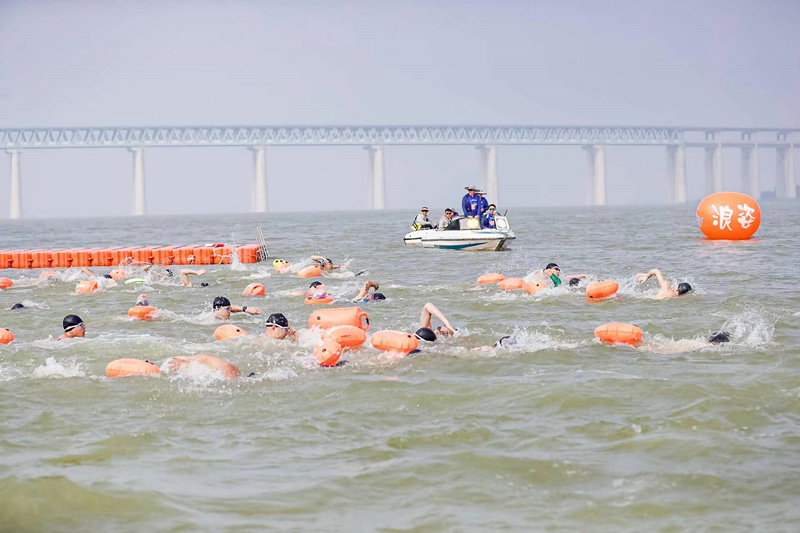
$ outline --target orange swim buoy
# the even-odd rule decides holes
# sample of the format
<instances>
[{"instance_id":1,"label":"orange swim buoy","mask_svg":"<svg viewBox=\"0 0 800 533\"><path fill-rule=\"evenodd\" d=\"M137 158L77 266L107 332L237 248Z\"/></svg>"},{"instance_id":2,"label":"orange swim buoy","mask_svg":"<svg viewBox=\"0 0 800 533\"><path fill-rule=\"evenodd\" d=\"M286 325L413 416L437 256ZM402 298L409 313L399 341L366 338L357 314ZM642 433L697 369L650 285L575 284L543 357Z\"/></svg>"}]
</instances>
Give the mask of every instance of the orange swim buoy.
<instances>
[{"instance_id":1,"label":"orange swim buoy","mask_svg":"<svg viewBox=\"0 0 800 533\"><path fill-rule=\"evenodd\" d=\"M408 333L391 330L385 330L374 333L370 340L373 347L380 350L390 352L397 352L406 355L412 351L417 349L419 345L419 340L415 335Z\"/></svg>"},{"instance_id":2,"label":"orange swim buoy","mask_svg":"<svg viewBox=\"0 0 800 533\"><path fill-rule=\"evenodd\" d=\"M52 270L47 270L40 273L39 278L40 280L45 279L50 279L54 278L57 274L57 272Z\"/></svg>"},{"instance_id":3,"label":"orange swim buoy","mask_svg":"<svg viewBox=\"0 0 800 533\"><path fill-rule=\"evenodd\" d=\"M226 324L218 327L215 331L214 335L217 340L224 340L248 335L246 331L240 328L230 324Z\"/></svg>"},{"instance_id":4,"label":"orange swim buoy","mask_svg":"<svg viewBox=\"0 0 800 533\"><path fill-rule=\"evenodd\" d=\"M136 306L128 309L128 316L135 319L140 320L149 320L155 317L157 313L157 309L155 307L145 306Z\"/></svg>"},{"instance_id":5,"label":"orange swim buoy","mask_svg":"<svg viewBox=\"0 0 800 533\"><path fill-rule=\"evenodd\" d=\"M132 358L122 358L109 363L106 368L106 373L108 377L113 378L140 375L152 375L161 373L159 368L154 364L148 361Z\"/></svg>"},{"instance_id":6,"label":"orange swim buoy","mask_svg":"<svg viewBox=\"0 0 800 533\"><path fill-rule=\"evenodd\" d=\"M296 278L309 278L321 276L322 270L320 266L316 265L310 265L300 270L297 274Z\"/></svg>"},{"instance_id":7,"label":"orange swim buoy","mask_svg":"<svg viewBox=\"0 0 800 533\"><path fill-rule=\"evenodd\" d=\"M292 265L291 263L287 263L280 265L276 270L277 273L282 274L287 273L289 272Z\"/></svg>"},{"instance_id":8,"label":"orange swim buoy","mask_svg":"<svg viewBox=\"0 0 800 533\"><path fill-rule=\"evenodd\" d=\"M619 288L619 284L612 280L608 280L604 281L591 282L586 288L586 296L590 299L599 299L606 298L616 293Z\"/></svg>"},{"instance_id":9,"label":"orange swim buoy","mask_svg":"<svg viewBox=\"0 0 800 533\"><path fill-rule=\"evenodd\" d=\"M619 343L632 345L641 341L643 336L642 330L635 325L622 323L608 323L597 327L595 330L595 336L603 342L612 343Z\"/></svg>"},{"instance_id":10,"label":"orange swim buoy","mask_svg":"<svg viewBox=\"0 0 800 533\"><path fill-rule=\"evenodd\" d=\"M243 292L243 296L263 296L265 293L265 286L260 283L252 283L245 288Z\"/></svg>"},{"instance_id":11,"label":"orange swim buoy","mask_svg":"<svg viewBox=\"0 0 800 533\"><path fill-rule=\"evenodd\" d=\"M76 285L75 292L76 293L86 294L94 292L98 289L98 285L96 281L81 281Z\"/></svg>"},{"instance_id":12,"label":"orange swim buoy","mask_svg":"<svg viewBox=\"0 0 800 533\"><path fill-rule=\"evenodd\" d=\"M501 274L497 273L491 273L485 274L480 276L477 281L477 284L481 285L486 284L494 284L504 280L505 276Z\"/></svg>"},{"instance_id":13,"label":"orange swim buoy","mask_svg":"<svg viewBox=\"0 0 800 533\"><path fill-rule=\"evenodd\" d=\"M314 350L314 354L319 362L320 366L329 367L336 366L341 356L343 347L338 343L332 340L324 340L317 344Z\"/></svg>"},{"instance_id":14,"label":"orange swim buoy","mask_svg":"<svg viewBox=\"0 0 800 533\"><path fill-rule=\"evenodd\" d=\"M14 335L10 330L5 328L0 328L0 344L9 344L16 339Z\"/></svg>"},{"instance_id":15,"label":"orange swim buoy","mask_svg":"<svg viewBox=\"0 0 800 533\"><path fill-rule=\"evenodd\" d=\"M13 282L10 278L0 277L0 289L7 289L13 286Z\"/></svg>"},{"instance_id":16,"label":"orange swim buoy","mask_svg":"<svg viewBox=\"0 0 800 533\"><path fill-rule=\"evenodd\" d=\"M529 281L524 281L522 287L526 294L531 295L535 295L540 291L548 288L546 285L538 281L531 280Z\"/></svg>"},{"instance_id":17,"label":"orange swim buoy","mask_svg":"<svg viewBox=\"0 0 800 533\"><path fill-rule=\"evenodd\" d=\"M310 296L304 299L304 303L312 305L324 304L333 303L334 301L333 297L327 296L324 298L315 298Z\"/></svg>"},{"instance_id":18,"label":"orange swim buoy","mask_svg":"<svg viewBox=\"0 0 800 533\"><path fill-rule=\"evenodd\" d=\"M697 207L696 218L699 229L707 238L714 240L743 240L748 239L758 230L761 220L761 211L758 202L753 198L745 194L734 192L718 192L705 197Z\"/></svg>"},{"instance_id":19,"label":"orange swim buoy","mask_svg":"<svg viewBox=\"0 0 800 533\"><path fill-rule=\"evenodd\" d=\"M117 280L121 280L125 279L126 275L126 272L122 269L115 269L110 271L109 275L110 275L112 279Z\"/></svg>"},{"instance_id":20,"label":"orange swim buoy","mask_svg":"<svg viewBox=\"0 0 800 533\"><path fill-rule=\"evenodd\" d=\"M327 329L336 326L341 326L348 325L360 328L365 331L369 331L369 317L364 311L357 307L349 307L346 308L320 309L310 314L308 324L309 328L316 327L323 329Z\"/></svg>"},{"instance_id":21,"label":"orange swim buoy","mask_svg":"<svg viewBox=\"0 0 800 533\"><path fill-rule=\"evenodd\" d=\"M345 325L343 326L336 326L326 330L322 337L323 340L331 340L336 342L346 348L355 348L360 346L366 341L367 337L366 332L360 328L349 325Z\"/></svg>"},{"instance_id":22,"label":"orange swim buoy","mask_svg":"<svg viewBox=\"0 0 800 533\"><path fill-rule=\"evenodd\" d=\"M520 278L506 278L498 283L498 287L502 290L507 291L514 290L518 290L523 288L524 280Z\"/></svg>"}]
</instances>

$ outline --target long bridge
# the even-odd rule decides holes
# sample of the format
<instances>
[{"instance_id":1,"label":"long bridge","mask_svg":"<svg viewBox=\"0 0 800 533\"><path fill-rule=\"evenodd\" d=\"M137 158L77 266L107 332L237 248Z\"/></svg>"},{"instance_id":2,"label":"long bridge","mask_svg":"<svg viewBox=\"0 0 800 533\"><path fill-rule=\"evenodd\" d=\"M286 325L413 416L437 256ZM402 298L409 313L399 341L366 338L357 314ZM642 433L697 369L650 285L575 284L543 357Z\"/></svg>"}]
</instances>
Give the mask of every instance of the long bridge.
<instances>
[{"instance_id":1,"label":"long bridge","mask_svg":"<svg viewBox=\"0 0 800 533\"><path fill-rule=\"evenodd\" d=\"M587 158L589 199L592 205L606 205L605 146L665 146L670 203L685 203L687 198L686 149L705 150L705 188L708 193L724 190L722 149L739 149L741 156L741 191L760 198L759 149L764 148L774 149L776 156L776 183L775 194L777 198L797 198L797 188L794 164L794 150L800 138L800 129L760 128L641 126L460 126L208 126L25 128L0 129L0 147L11 156L10 219L22 219L22 194L21 155L28 150L94 148L128 149L132 154L134 191L132 214L144 215L146 211L144 156L148 149L192 147L242 147L252 151L254 171L252 190L252 211L267 212L267 189L266 160L268 148L287 146L362 146L369 152L372 174L369 180L371 209L385 208L384 150L386 146L432 145L473 146L481 151L485 190L489 200L499 203L498 146L525 145L537 146L570 145L583 148Z\"/></svg>"}]
</instances>

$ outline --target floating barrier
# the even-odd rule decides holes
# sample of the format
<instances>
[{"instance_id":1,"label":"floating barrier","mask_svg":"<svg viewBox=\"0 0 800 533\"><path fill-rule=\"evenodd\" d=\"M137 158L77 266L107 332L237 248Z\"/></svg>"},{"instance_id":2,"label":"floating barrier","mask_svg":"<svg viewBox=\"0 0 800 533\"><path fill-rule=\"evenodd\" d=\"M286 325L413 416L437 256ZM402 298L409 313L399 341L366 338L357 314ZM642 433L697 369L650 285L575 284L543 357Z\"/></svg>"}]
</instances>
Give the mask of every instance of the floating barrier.
<instances>
[{"instance_id":1,"label":"floating barrier","mask_svg":"<svg viewBox=\"0 0 800 533\"><path fill-rule=\"evenodd\" d=\"M338 343L332 340L323 340L315 346L314 354L319 362L320 366L327 367L336 366L341 356L343 347Z\"/></svg>"},{"instance_id":2,"label":"floating barrier","mask_svg":"<svg viewBox=\"0 0 800 533\"><path fill-rule=\"evenodd\" d=\"M108 377L112 378L141 375L161 374L160 369L154 364L148 361L132 358L124 358L110 362L106 368L106 373Z\"/></svg>"},{"instance_id":3,"label":"floating barrier","mask_svg":"<svg viewBox=\"0 0 800 533\"><path fill-rule=\"evenodd\" d=\"M128 316L135 319L140 320L150 320L155 317L157 313L157 309L155 307L145 306L136 306L128 309Z\"/></svg>"},{"instance_id":4,"label":"floating barrier","mask_svg":"<svg viewBox=\"0 0 800 533\"><path fill-rule=\"evenodd\" d=\"M586 288L586 296L590 299L599 299L606 298L616 293L619 289L619 285L617 282L610 280L600 281L590 283Z\"/></svg>"},{"instance_id":5,"label":"floating barrier","mask_svg":"<svg viewBox=\"0 0 800 533\"><path fill-rule=\"evenodd\" d=\"M95 281L81 281L76 285L75 292L77 294L86 294L95 292L98 288L98 283Z\"/></svg>"},{"instance_id":6,"label":"floating barrier","mask_svg":"<svg viewBox=\"0 0 800 533\"><path fill-rule=\"evenodd\" d=\"M506 278L498 283L498 287L502 290L506 291L513 290L518 290L523 288L524 280L520 278Z\"/></svg>"},{"instance_id":7,"label":"floating barrier","mask_svg":"<svg viewBox=\"0 0 800 533\"><path fill-rule=\"evenodd\" d=\"M263 296L266 290L264 285L260 283L252 283L245 288L243 292L243 296Z\"/></svg>"},{"instance_id":8,"label":"floating barrier","mask_svg":"<svg viewBox=\"0 0 800 533\"><path fill-rule=\"evenodd\" d=\"M175 265L199 265L230 264L232 256L235 253L240 263L259 263L259 245L255 244L244 245L235 249L221 244L195 245L184 246L178 245L139 247L87 248L36 250L0 250L0 269L12 268L19 269L90 267L112 267L136 263L166 266Z\"/></svg>"},{"instance_id":9,"label":"floating barrier","mask_svg":"<svg viewBox=\"0 0 800 533\"><path fill-rule=\"evenodd\" d=\"M604 342L611 343L619 343L632 345L641 341L643 336L642 330L635 325L622 323L608 323L597 327L595 330L595 336Z\"/></svg>"},{"instance_id":10,"label":"floating barrier","mask_svg":"<svg viewBox=\"0 0 800 533\"><path fill-rule=\"evenodd\" d=\"M419 344L419 340L415 335L408 333L391 330L385 330L374 333L370 340L373 347L380 350L390 352L397 352L406 355L418 348Z\"/></svg>"},{"instance_id":11,"label":"floating barrier","mask_svg":"<svg viewBox=\"0 0 800 533\"><path fill-rule=\"evenodd\" d=\"M743 240L748 239L758 230L761 220L761 210L757 200L745 194L734 192L718 192L705 197L698 206L696 212L696 218L699 229L707 238L714 240Z\"/></svg>"},{"instance_id":12,"label":"floating barrier","mask_svg":"<svg viewBox=\"0 0 800 533\"><path fill-rule=\"evenodd\" d=\"M230 324L226 324L218 327L215 331L214 335L217 340L224 340L248 335L246 331L240 328Z\"/></svg>"},{"instance_id":13,"label":"floating barrier","mask_svg":"<svg viewBox=\"0 0 800 533\"><path fill-rule=\"evenodd\" d=\"M9 344L16 339L14 335L10 330L5 328L0 328L0 344Z\"/></svg>"},{"instance_id":14,"label":"floating barrier","mask_svg":"<svg viewBox=\"0 0 800 533\"><path fill-rule=\"evenodd\" d=\"M0 278L0 289L7 289L13 286L13 282L12 280L8 278L4 277Z\"/></svg>"},{"instance_id":15,"label":"floating barrier","mask_svg":"<svg viewBox=\"0 0 800 533\"><path fill-rule=\"evenodd\" d=\"M501 274L497 273L491 273L485 274L480 276L477 281L477 284L481 285L486 284L494 284L504 280L505 276Z\"/></svg>"},{"instance_id":16,"label":"floating barrier","mask_svg":"<svg viewBox=\"0 0 800 533\"><path fill-rule=\"evenodd\" d=\"M310 265L300 270L297 274L296 278L309 278L321 276L322 270L320 266L316 265Z\"/></svg>"},{"instance_id":17,"label":"floating barrier","mask_svg":"<svg viewBox=\"0 0 800 533\"><path fill-rule=\"evenodd\" d=\"M333 297L327 296L324 298L315 298L310 296L304 299L304 303L312 305L326 304L333 303L334 301Z\"/></svg>"},{"instance_id":18,"label":"floating barrier","mask_svg":"<svg viewBox=\"0 0 800 533\"><path fill-rule=\"evenodd\" d=\"M323 329L328 329L337 326L353 326L365 331L369 331L369 317L364 311L357 307L349 307L345 308L321 309L310 314L308 324L309 328L316 327Z\"/></svg>"},{"instance_id":19,"label":"floating barrier","mask_svg":"<svg viewBox=\"0 0 800 533\"><path fill-rule=\"evenodd\" d=\"M536 281L525 281L522 286L522 288L526 294L531 295L535 295L540 291L548 288L546 284Z\"/></svg>"},{"instance_id":20,"label":"floating barrier","mask_svg":"<svg viewBox=\"0 0 800 533\"><path fill-rule=\"evenodd\" d=\"M322 336L322 340L331 340L337 342L345 348L356 348L362 345L366 341L367 336L365 331L358 327L347 325L342 326L336 326L326 330Z\"/></svg>"}]
</instances>

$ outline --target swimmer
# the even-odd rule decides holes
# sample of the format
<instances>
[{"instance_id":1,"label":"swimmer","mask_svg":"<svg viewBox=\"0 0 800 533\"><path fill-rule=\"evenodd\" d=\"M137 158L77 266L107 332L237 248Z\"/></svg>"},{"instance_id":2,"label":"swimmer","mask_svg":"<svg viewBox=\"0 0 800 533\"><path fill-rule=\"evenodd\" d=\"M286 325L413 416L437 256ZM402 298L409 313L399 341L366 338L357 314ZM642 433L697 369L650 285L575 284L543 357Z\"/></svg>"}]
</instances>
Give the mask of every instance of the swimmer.
<instances>
[{"instance_id":1,"label":"swimmer","mask_svg":"<svg viewBox=\"0 0 800 533\"><path fill-rule=\"evenodd\" d=\"M548 263L542 271L536 271L534 275L538 280L547 283L551 283L553 287L557 287L561 285L563 281L560 267L555 263ZM580 281L588 276L584 274L570 274L563 277L568 280L569 286L576 286Z\"/></svg>"},{"instance_id":2,"label":"swimmer","mask_svg":"<svg viewBox=\"0 0 800 533\"><path fill-rule=\"evenodd\" d=\"M268 318L265 327L265 335L266 337L278 340L282 340L287 338L292 341L297 341L297 332L292 328L289 325L288 319L281 313L272 313Z\"/></svg>"},{"instance_id":3,"label":"swimmer","mask_svg":"<svg viewBox=\"0 0 800 533\"><path fill-rule=\"evenodd\" d=\"M376 291L379 289L379 284L371 281L366 281L364 285L357 296L351 301L354 303L365 303L371 301L380 301L386 299L385 295L379 292L376 292L369 294L370 289L374 289Z\"/></svg>"},{"instance_id":4,"label":"swimmer","mask_svg":"<svg viewBox=\"0 0 800 533\"><path fill-rule=\"evenodd\" d=\"M67 315L62 322L64 333L55 340L61 340L72 338L85 337L86 331L86 327L84 321L77 315Z\"/></svg>"},{"instance_id":5,"label":"swimmer","mask_svg":"<svg viewBox=\"0 0 800 533\"><path fill-rule=\"evenodd\" d=\"M206 269L195 270L185 269L181 269L180 274L181 281L184 286L189 287L193 286L189 277L190 276L200 276L204 275L207 271ZM209 285L206 283L201 283L201 284L204 287Z\"/></svg>"},{"instance_id":6,"label":"swimmer","mask_svg":"<svg viewBox=\"0 0 800 533\"><path fill-rule=\"evenodd\" d=\"M342 265L335 264L329 259L322 256L312 255L310 258L313 263L319 266L322 270L326 271L330 271L336 269L340 269Z\"/></svg>"},{"instance_id":7,"label":"swimmer","mask_svg":"<svg viewBox=\"0 0 800 533\"><path fill-rule=\"evenodd\" d=\"M81 267L81 273L82 273L91 279L92 278L97 277L97 274L85 267ZM102 277L106 279L112 279L111 275L109 274L104 274Z\"/></svg>"},{"instance_id":8,"label":"swimmer","mask_svg":"<svg viewBox=\"0 0 800 533\"><path fill-rule=\"evenodd\" d=\"M21 303L15 303L10 309L10 310L14 310L18 309L27 308Z\"/></svg>"},{"instance_id":9,"label":"swimmer","mask_svg":"<svg viewBox=\"0 0 800 533\"><path fill-rule=\"evenodd\" d=\"M319 281L315 281L310 284L309 289L305 290L292 291L290 294L294 296L306 296L318 299L323 299L327 297L326 288L325 284Z\"/></svg>"},{"instance_id":10,"label":"swimmer","mask_svg":"<svg viewBox=\"0 0 800 533\"><path fill-rule=\"evenodd\" d=\"M147 296L148 295L142 294L140 295L139 295L135 304L135 306L138 306L149 307L149 304Z\"/></svg>"},{"instance_id":11,"label":"swimmer","mask_svg":"<svg viewBox=\"0 0 800 533\"><path fill-rule=\"evenodd\" d=\"M456 330L436 306L429 302L424 305L419 322L419 328L414 334L419 338L429 342L433 342L440 336L447 338L455 334ZM444 324L433 330L431 322L432 317L436 317Z\"/></svg>"},{"instance_id":12,"label":"swimmer","mask_svg":"<svg viewBox=\"0 0 800 533\"><path fill-rule=\"evenodd\" d=\"M503 336L491 346L485 345L477 348L473 348L472 351L491 351L500 348L509 348L517 344L517 339L512 336Z\"/></svg>"},{"instance_id":13,"label":"swimmer","mask_svg":"<svg viewBox=\"0 0 800 533\"><path fill-rule=\"evenodd\" d=\"M200 363L212 369L220 372L224 377L232 379L239 378L241 373L238 367L213 355L200 354L192 356L180 356L172 357L168 362L168 367L171 372L178 372L192 363Z\"/></svg>"},{"instance_id":14,"label":"swimmer","mask_svg":"<svg viewBox=\"0 0 800 533\"><path fill-rule=\"evenodd\" d=\"M224 297L216 297L213 302L212 308L217 312L215 316L216 319L229 319L231 313L243 312L252 315L262 315L261 308L245 306L235 306L231 304L230 300Z\"/></svg>"},{"instance_id":15,"label":"swimmer","mask_svg":"<svg viewBox=\"0 0 800 533\"><path fill-rule=\"evenodd\" d=\"M636 274L635 278L638 283L643 284L652 277L655 276L659 284L659 291L653 299L660 300L681 296L693 290L690 284L685 282L679 283L675 289L664 278L660 270L656 268L647 273Z\"/></svg>"}]
</instances>

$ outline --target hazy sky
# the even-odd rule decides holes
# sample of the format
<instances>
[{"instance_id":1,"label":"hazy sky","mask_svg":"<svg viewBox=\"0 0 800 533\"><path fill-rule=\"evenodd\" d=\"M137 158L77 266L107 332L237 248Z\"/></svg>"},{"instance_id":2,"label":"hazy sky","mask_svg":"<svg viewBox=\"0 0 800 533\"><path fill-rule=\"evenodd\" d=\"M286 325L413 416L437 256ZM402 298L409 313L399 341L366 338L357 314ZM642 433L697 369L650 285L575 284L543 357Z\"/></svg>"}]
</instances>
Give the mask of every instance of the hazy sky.
<instances>
[{"instance_id":1,"label":"hazy sky","mask_svg":"<svg viewBox=\"0 0 800 533\"><path fill-rule=\"evenodd\" d=\"M0 127L129 125L436 124L492 124L667 125L800 127L800 1L726 1L477 1L115 2L35 2L0 0ZM29 151L22 154L23 207L26 217L129 214L131 210L132 155L122 149ZM148 212L155 214L249 211L253 161L247 149L203 149L149 149L146 154ZM270 148L267 158L270 210L358 209L367 207L368 154L359 147L311 148ZM463 185L482 182L479 152L471 147L386 147L387 208L415 208L424 203L437 206L457 205ZM579 147L499 147L502 206L583 204L587 201L585 156ZM663 202L667 190L664 148L615 147L606 152L609 203ZM689 152L689 196L695 199L703 194L703 154L696 150ZM9 156L0 153L0 218L8 214ZM727 149L724 160L726 185L739 188L739 155ZM774 149L761 155L763 189L774 187Z\"/></svg>"}]
</instances>

